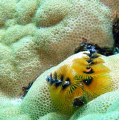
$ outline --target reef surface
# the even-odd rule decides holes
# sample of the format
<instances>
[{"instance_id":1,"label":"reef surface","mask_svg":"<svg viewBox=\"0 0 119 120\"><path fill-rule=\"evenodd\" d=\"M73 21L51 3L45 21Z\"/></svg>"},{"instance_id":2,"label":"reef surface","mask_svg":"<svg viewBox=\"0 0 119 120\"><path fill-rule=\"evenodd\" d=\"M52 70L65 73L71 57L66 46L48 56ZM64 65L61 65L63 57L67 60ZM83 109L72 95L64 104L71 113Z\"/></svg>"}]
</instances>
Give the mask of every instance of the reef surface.
<instances>
[{"instance_id":1,"label":"reef surface","mask_svg":"<svg viewBox=\"0 0 119 120\"><path fill-rule=\"evenodd\" d=\"M77 46L82 43L84 38L90 43L97 44L101 47L105 47L114 48L114 42L112 30L113 23L112 20L114 17L114 11L116 11L118 16L118 7L114 7L114 5L118 5L118 1L113 2L113 6L104 0L103 0L104 4L98 0L43 0L1 0L0 3L0 109L0 119L11 120L16 120L20 118L23 120L38 120L36 119L42 120L55 118L62 119L69 119L71 116L71 120L76 119L84 119L87 117L91 119L92 115L88 115L91 111L94 112L93 117L98 120L100 115L103 117L108 116L109 120L113 117L114 119L118 118L118 107L114 111L113 109L118 103L118 96L117 91L119 85L118 80L119 66L118 68L119 54L106 57L101 54L101 58L105 61L105 66L111 71L109 74L112 82L113 92L107 93L98 97L90 102L88 101L87 105L83 107L72 116L63 115L59 113L53 104L50 94L49 87L46 80L47 75L48 75L57 68L59 68L58 64L73 54ZM105 103L105 107L98 108L96 107ZM82 52L78 53L82 58ZM106 110L103 112L99 112L103 109ZM92 107L95 103L97 106ZM94 113L97 109L98 113ZM46 70L51 67L52 69ZM29 91L27 95L27 91ZM108 99L110 100L108 103ZM87 112L85 110L86 107Z\"/></svg>"}]
</instances>

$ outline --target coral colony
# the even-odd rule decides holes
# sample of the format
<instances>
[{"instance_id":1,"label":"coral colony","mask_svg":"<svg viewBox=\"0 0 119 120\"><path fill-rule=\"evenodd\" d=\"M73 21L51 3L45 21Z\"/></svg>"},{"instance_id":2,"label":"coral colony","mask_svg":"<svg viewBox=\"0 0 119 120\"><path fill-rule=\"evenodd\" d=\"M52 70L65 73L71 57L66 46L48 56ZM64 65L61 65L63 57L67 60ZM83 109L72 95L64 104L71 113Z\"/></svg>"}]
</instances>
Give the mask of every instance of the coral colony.
<instances>
[{"instance_id":1,"label":"coral colony","mask_svg":"<svg viewBox=\"0 0 119 120\"><path fill-rule=\"evenodd\" d=\"M101 58L94 46L89 43L88 44L86 40L85 43L85 49L90 52L84 52L83 54L87 56L80 58L79 55L81 54L77 53L76 56L78 56L73 58L75 59L70 59L68 63L65 63L65 64L54 71L51 71L49 75L47 76L46 81L48 82L50 94L50 97L56 109L62 113L68 115L74 113L74 111L91 100L100 95L104 93L108 90L108 87L110 90L110 85L109 76L104 76L104 74L106 74L110 72L110 71L107 67L103 65L104 61ZM95 90L94 85L97 86ZM106 88L106 89L103 88L107 87ZM103 78L103 83L102 81ZM108 83L106 82L109 81ZM70 63L71 61L71 65ZM97 68L98 66L98 70Z\"/></svg>"},{"instance_id":2,"label":"coral colony","mask_svg":"<svg viewBox=\"0 0 119 120\"><path fill-rule=\"evenodd\" d=\"M113 36L118 44L119 32L119 18L113 24L113 35L112 32L112 23L111 19L112 10L107 6L98 0L10 0L0 0L0 109L0 120L7 119L39 120L44 119L59 119L66 120L63 118L58 118L57 115L60 116L60 112L70 116L74 113L76 109L85 103L107 92L111 91L110 86L116 89L119 88L119 67L118 63L119 59L119 54L111 56L109 56L113 51L106 48L100 48L103 47L113 47L114 41ZM97 101L92 102L92 105L88 112L88 113L92 112L93 108L95 109L99 120L101 114L105 110L113 104L116 105L114 100L118 100L119 96L118 92L114 94L113 91L110 98L110 94ZM109 111L108 115L105 111L105 120L110 114L115 120L119 116L118 111ZM84 115L85 110L80 114L75 114L85 117L93 117L95 120L95 112L91 113L90 116ZM24 99L17 104L12 104L14 100L18 102L19 97L23 92ZM78 54L72 55L72 50L76 48L77 43L81 44L82 41L82 46L74 51ZM115 51L119 53L119 46L116 46ZM47 69L51 63L54 67L48 70ZM113 4L118 3L119 0L115 0ZM88 50L90 52L79 52ZM104 54L98 56L97 53ZM32 85L31 81L35 81L33 85ZM108 55L109 57L103 56L104 55ZM70 56L66 61L65 59ZM89 39L90 43L87 42Z\"/></svg>"}]
</instances>

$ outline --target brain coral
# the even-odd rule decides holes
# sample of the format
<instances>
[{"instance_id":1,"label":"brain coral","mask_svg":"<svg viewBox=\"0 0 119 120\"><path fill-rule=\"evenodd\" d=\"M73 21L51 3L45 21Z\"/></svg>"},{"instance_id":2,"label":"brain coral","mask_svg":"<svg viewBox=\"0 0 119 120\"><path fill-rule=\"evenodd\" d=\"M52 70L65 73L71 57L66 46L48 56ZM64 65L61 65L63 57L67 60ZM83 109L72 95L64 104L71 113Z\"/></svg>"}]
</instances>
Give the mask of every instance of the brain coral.
<instances>
[{"instance_id":1,"label":"brain coral","mask_svg":"<svg viewBox=\"0 0 119 120\"><path fill-rule=\"evenodd\" d=\"M33 81L45 70L51 65L56 65L65 59L72 54L77 45L82 42L82 37L87 38L88 42L92 42L101 46L105 46L112 47L114 42L112 36L111 13L110 9L98 0L55 0L11 0L13 1L5 0L0 0L0 90L4 96L4 94L11 97L19 96L21 94L23 86L28 86L29 83Z\"/></svg>"}]
</instances>

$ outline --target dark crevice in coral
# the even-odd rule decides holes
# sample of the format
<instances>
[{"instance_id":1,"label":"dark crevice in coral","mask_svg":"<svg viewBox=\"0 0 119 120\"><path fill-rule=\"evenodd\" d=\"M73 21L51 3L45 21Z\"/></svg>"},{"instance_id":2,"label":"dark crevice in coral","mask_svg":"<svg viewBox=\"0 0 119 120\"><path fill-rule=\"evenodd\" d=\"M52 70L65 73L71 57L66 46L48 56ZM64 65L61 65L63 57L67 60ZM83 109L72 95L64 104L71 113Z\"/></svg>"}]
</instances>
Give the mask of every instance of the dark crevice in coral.
<instances>
[{"instance_id":1,"label":"dark crevice in coral","mask_svg":"<svg viewBox=\"0 0 119 120\"><path fill-rule=\"evenodd\" d=\"M113 55L114 53L114 48L102 47L101 47L96 44L94 44L86 42L87 43L81 43L76 49L75 47L74 54L75 54L82 51L87 51L87 46L93 46L95 49L97 53L107 56Z\"/></svg>"},{"instance_id":2,"label":"dark crevice in coral","mask_svg":"<svg viewBox=\"0 0 119 120\"><path fill-rule=\"evenodd\" d=\"M78 107L79 107L87 103L85 97L84 96L80 96L75 98L74 98L73 102L73 106Z\"/></svg>"},{"instance_id":3,"label":"dark crevice in coral","mask_svg":"<svg viewBox=\"0 0 119 120\"><path fill-rule=\"evenodd\" d=\"M23 95L22 93L22 98L26 96L27 93L31 87L33 83L32 81L31 83L28 84L30 85L23 87L22 86Z\"/></svg>"},{"instance_id":4,"label":"dark crevice in coral","mask_svg":"<svg viewBox=\"0 0 119 120\"><path fill-rule=\"evenodd\" d=\"M112 31L114 40L114 46L112 48L106 47L100 47L99 45L91 43L90 44L86 38L82 38L82 42L76 49L75 47L74 54L82 51L87 51L87 46L93 46L96 50L96 52L103 55L108 56L119 53L119 17L118 19L117 14L115 18L113 21L112 27L113 27Z\"/></svg>"},{"instance_id":5,"label":"dark crevice in coral","mask_svg":"<svg viewBox=\"0 0 119 120\"><path fill-rule=\"evenodd\" d=\"M113 21L113 37L115 41L115 47L118 47L119 49L119 18L116 17Z\"/></svg>"}]
</instances>

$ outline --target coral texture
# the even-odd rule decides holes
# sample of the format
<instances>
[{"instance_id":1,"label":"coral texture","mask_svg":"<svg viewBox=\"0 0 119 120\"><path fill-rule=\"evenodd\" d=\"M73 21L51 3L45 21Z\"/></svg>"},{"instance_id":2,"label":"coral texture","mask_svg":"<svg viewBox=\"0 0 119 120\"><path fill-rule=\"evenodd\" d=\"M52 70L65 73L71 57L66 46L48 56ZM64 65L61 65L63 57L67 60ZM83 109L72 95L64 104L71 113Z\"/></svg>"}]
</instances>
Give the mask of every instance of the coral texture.
<instances>
[{"instance_id":1,"label":"coral texture","mask_svg":"<svg viewBox=\"0 0 119 120\"><path fill-rule=\"evenodd\" d=\"M85 106L83 107L79 110L72 116L70 120L86 120L86 119L90 120L94 119L92 120L118 120L119 118L119 105L118 107L119 101L119 90L118 90L108 93L102 95L90 102Z\"/></svg>"},{"instance_id":2,"label":"coral texture","mask_svg":"<svg viewBox=\"0 0 119 120\"><path fill-rule=\"evenodd\" d=\"M66 64L71 60L77 58L81 58L84 56L83 52L78 54L68 57L73 54L75 48L82 42L82 38L86 38L88 42L92 42L101 46L113 47L112 27L111 14L111 10L106 6L98 0L10 0L0 0L0 109L0 120L16 120L20 119L25 120L39 120L62 119L66 120L72 116L68 116L61 113L67 113L68 109L65 112L55 106L54 99L55 98L51 97L52 91L50 89L49 85L45 79L51 74L49 73L56 71L60 69L61 65ZM116 90L119 85L118 78L119 80L119 66L117 65L119 60L119 54L110 57L100 56L104 63L102 63L104 68L109 68L106 70L109 79L105 79L103 84L106 89L101 88L98 84L99 90L95 89L100 93L97 96L91 97L91 99L87 99L88 104L86 105L89 109L88 114L90 110L94 111L94 115L98 116L101 114L102 119L107 115L110 120L112 116L118 119L118 106L115 111L114 109L118 101L118 95L116 91L99 96L99 98L95 99L99 95L112 90ZM35 80L27 95L23 98L25 99L18 98L22 93L22 87L26 86ZM79 119L82 117L80 115L85 118L86 117L85 111L79 114L79 112L85 110L85 104L82 109L78 110L71 119ZM46 71L51 65L58 65ZM89 95L84 94L88 89L84 88L87 90L81 93L87 97ZM104 107L98 108L96 107L101 105L99 104L104 105ZM99 114L95 113L96 108L101 110L97 110ZM58 107L61 104L57 101ZM99 113L104 109L104 113ZM59 63L64 60L66 60L60 64ZM108 89L110 85L111 85L111 89ZM91 93L90 90L86 93ZM81 60L82 64L85 62ZM101 75L105 75L105 71L104 74L98 74ZM78 95L73 96L72 99ZM96 101L97 105L94 106ZM93 101L88 102L93 99ZM107 83L105 81L108 80ZM65 58L70 57L67 59Z\"/></svg>"},{"instance_id":3,"label":"coral texture","mask_svg":"<svg viewBox=\"0 0 119 120\"><path fill-rule=\"evenodd\" d=\"M29 91L22 103L21 107L26 114L28 114L34 118L38 117L36 116L41 116L46 114L50 112L54 112L59 111L62 113L62 111L66 114L66 112L70 111L70 108L67 108L65 112L65 110L65 105L66 107L68 102L69 106L73 103L69 101L69 104L67 99L65 100L64 98L68 96L63 95L68 93L63 93L63 91L60 92L62 93L55 92L55 91L60 91L60 87L59 89L56 89L54 88L54 93L53 91L52 93L49 88L48 89L49 84L47 84L46 80L45 80L47 76L48 75L54 71L58 71L56 70L61 69L62 66L65 66L72 61L75 60L77 61L77 59L84 58L87 56L84 52L81 52L70 57L57 66L52 68L41 75L35 82ZM79 93L73 96L72 97L80 95L82 95L82 94L87 97L92 95L92 97L91 99L95 98L95 94L97 98L98 94L100 95L106 92L112 91L112 87L114 91L115 90L118 89L119 81L118 82L119 76L119 67L116 63L118 62L119 58L119 53L118 55L114 55L110 57L101 56L101 59L102 59L104 63L101 63L104 65L103 68L99 65L98 64L96 70L100 70L102 69L102 74L104 71L104 66L107 66L105 67L109 68L110 72L105 74L101 76L102 77L100 80L100 75L99 77L98 74L101 75L101 72L99 71L99 74L97 71L94 75L97 73L97 77L92 83L93 86L85 86L84 84L84 91L81 93L82 90L80 89ZM85 66L85 59L82 59L78 62ZM68 75L67 77L71 78L71 75L66 73L68 73L68 71L64 71L64 74ZM54 105L53 106L53 102L52 95L54 95L56 101ZM65 102L67 103L63 106L62 105L62 99L64 99L64 103ZM60 107L64 110L58 109L59 108L55 106L56 103L58 107L62 106L62 107ZM95 62L96 62L95 64L100 61L103 62L100 60L96 60ZM108 79L104 78L107 76L111 77ZM72 95L76 93L77 89L73 90L75 91ZM60 101L60 94L62 94L62 95L62 97ZM81 88L80 84L78 89ZM79 66L79 70L81 70L80 68ZM95 92L94 94L93 92L94 90ZM59 100L57 99L58 97L59 99ZM75 76L75 71L74 74ZM67 91L69 90L64 90ZM50 92L51 92L51 96L50 93ZM110 81L111 79L111 83ZM94 70L95 72L95 69ZM81 75L81 72L80 73ZM93 84L94 83L96 84ZM91 91L92 90L92 93ZM33 103L35 104L32 104ZM75 109L74 110L75 112ZM40 110L42 111L39 111Z\"/></svg>"},{"instance_id":4,"label":"coral texture","mask_svg":"<svg viewBox=\"0 0 119 120\"><path fill-rule=\"evenodd\" d=\"M87 54L83 54L89 52L81 52L79 53L71 56L61 63L55 67L53 67L45 72L37 78L37 79L33 84L29 91L23 100L24 101L20 101L20 99L12 99L6 98L6 100L1 100L0 104L1 108L0 115L0 119L6 118L6 119L10 118L11 120L15 118L19 118L35 120L43 120L48 118L50 119L57 118L67 120L70 116L72 120L77 120L81 118L85 120L88 116L91 119L93 115L96 119L100 114L102 119L107 117L107 120L111 120L112 117L116 118L119 116L118 109L118 105L115 110L116 103L117 105L118 103L119 93L117 89L119 88L119 80L118 82L119 76L119 67L117 64L119 60L119 54L108 57L106 57L100 54L100 58L94 58L97 59L93 61L96 66L99 66L95 69L94 70L94 76L98 73L97 78L93 80L91 84L89 86L85 86L85 83L84 86L84 90L82 93L85 97L89 98L87 93L92 94L92 97L86 102L90 102L89 103L79 107L77 111L73 116L69 115L67 116L65 111L62 115L62 111L56 107L53 100L51 96L51 94L55 95L55 91L54 93L51 93L49 85L46 79L49 74L54 71L61 69L61 66L64 66L71 62L71 61L76 60L75 63L78 63L76 62L79 58L79 63L82 63L79 65L84 65L85 67L85 59L81 59L83 58L87 58ZM103 62L103 68L100 68L102 66L98 65L99 61L102 62L103 59ZM60 102L62 102L60 99L58 103L57 101L57 105L60 106ZM109 70L111 71L106 73L104 71L109 69ZM105 79L105 76L109 76L109 79ZM103 93L107 92L111 91L113 91L112 92L104 94ZM67 111L67 112L71 110L69 108L65 110ZM102 73L98 71L99 69L101 70L102 69ZM66 98L63 94L62 99ZM103 79L99 79L101 75ZM78 95L77 93L76 95L80 96L80 91ZM94 98L97 97L96 99L89 101ZM78 89L73 90L78 92ZM98 72L95 73L95 70L97 70ZM104 69L106 66L108 69ZM81 88L80 84L78 88ZM94 90L92 92L91 90L92 88ZM60 96L54 96L57 98ZM61 107L64 109L66 108L63 108L65 105ZM102 95L98 97L97 96L99 95ZM67 70L65 74L68 72ZM68 76L70 77L70 73ZM93 92L94 91L95 91L94 95ZM70 107L71 103L69 103ZM80 66L79 69L80 71Z\"/></svg>"},{"instance_id":5,"label":"coral texture","mask_svg":"<svg viewBox=\"0 0 119 120\"><path fill-rule=\"evenodd\" d=\"M38 0L11 0L13 1L5 0L0 0L0 91L4 94L8 96L13 97L19 96L22 92L22 87L27 86L31 82L35 81L38 76L51 65L56 65L65 59L72 54L77 44L81 43L83 37L87 39L89 43L92 42L101 46L105 46L112 47L114 42L112 35L111 14L110 9L98 0Z\"/></svg>"},{"instance_id":6,"label":"coral texture","mask_svg":"<svg viewBox=\"0 0 119 120\"><path fill-rule=\"evenodd\" d=\"M104 4L108 6L112 11L113 17L115 17L115 11L116 13L119 18L119 0L101 0Z\"/></svg>"}]
</instances>

